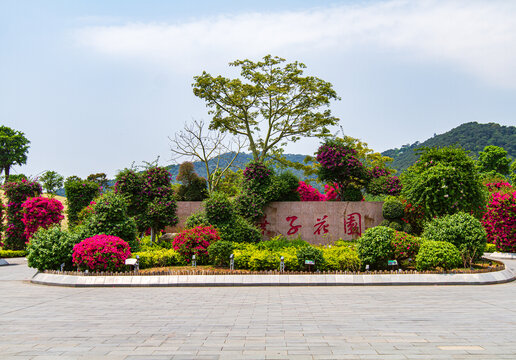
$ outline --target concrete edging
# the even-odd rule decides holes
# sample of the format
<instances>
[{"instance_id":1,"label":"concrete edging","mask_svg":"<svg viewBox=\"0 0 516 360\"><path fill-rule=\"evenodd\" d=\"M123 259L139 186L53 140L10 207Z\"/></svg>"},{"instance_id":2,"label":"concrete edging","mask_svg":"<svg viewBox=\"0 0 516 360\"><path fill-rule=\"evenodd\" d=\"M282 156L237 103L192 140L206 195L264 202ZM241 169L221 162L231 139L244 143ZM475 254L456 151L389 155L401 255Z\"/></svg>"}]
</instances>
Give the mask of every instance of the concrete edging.
<instances>
[{"instance_id":1,"label":"concrete edging","mask_svg":"<svg viewBox=\"0 0 516 360\"><path fill-rule=\"evenodd\" d=\"M383 286L390 285L486 285L506 283L516 280L516 272L506 267L504 270L490 273L462 274L370 274L361 275L341 274L288 275L160 275L138 276L84 276L36 273L30 281L34 284L73 287L203 287L230 286L364 286L379 285Z\"/></svg>"}]
</instances>

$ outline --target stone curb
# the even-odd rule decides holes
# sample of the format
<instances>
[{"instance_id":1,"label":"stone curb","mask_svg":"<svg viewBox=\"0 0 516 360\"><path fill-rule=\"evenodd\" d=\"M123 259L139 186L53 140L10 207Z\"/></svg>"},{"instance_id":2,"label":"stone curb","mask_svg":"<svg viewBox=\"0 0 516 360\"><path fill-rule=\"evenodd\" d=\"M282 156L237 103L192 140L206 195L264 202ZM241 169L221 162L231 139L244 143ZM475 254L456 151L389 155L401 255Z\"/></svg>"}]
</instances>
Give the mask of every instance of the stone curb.
<instances>
[{"instance_id":1,"label":"stone curb","mask_svg":"<svg viewBox=\"0 0 516 360\"><path fill-rule=\"evenodd\" d=\"M83 276L36 273L30 281L34 284L56 286L79 287L205 287L232 286L367 286L378 285L382 286L391 285L486 285L506 283L516 280L516 272L506 267L506 270L488 273L466 274L381 274L359 275L332 274L298 275L180 275L134 276Z\"/></svg>"},{"instance_id":2,"label":"stone curb","mask_svg":"<svg viewBox=\"0 0 516 360\"><path fill-rule=\"evenodd\" d=\"M494 252L489 255L489 257L496 259L503 259L512 260L516 260L516 253L508 253Z\"/></svg>"}]
</instances>

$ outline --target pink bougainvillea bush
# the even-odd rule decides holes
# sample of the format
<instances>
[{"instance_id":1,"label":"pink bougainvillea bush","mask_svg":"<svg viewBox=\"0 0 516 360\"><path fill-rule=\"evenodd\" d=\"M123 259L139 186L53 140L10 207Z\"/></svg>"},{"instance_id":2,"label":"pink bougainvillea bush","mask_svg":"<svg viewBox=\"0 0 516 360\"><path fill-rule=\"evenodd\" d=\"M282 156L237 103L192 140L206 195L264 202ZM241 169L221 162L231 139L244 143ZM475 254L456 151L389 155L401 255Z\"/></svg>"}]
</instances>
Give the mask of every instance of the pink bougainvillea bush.
<instances>
[{"instance_id":1,"label":"pink bougainvillea bush","mask_svg":"<svg viewBox=\"0 0 516 360\"><path fill-rule=\"evenodd\" d=\"M41 227L47 229L54 224L59 224L64 217L62 214L64 208L62 204L59 200L53 198L39 197L34 197L27 200L22 204L23 214L22 221L25 226L24 235L28 241L36 231Z\"/></svg>"},{"instance_id":2,"label":"pink bougainvillea bush","mask_svg":"<svg viewBox=\"0 0 516 360\"><path fill-rule=\"evenodd\" d=\"M502 181L497 181L499 182L488 182L483 184L488 188L489 193L490 192L511 192L512 190L512 186L510 183Z\"/></svg>"},{"instance_id":3,"label":"pink bougainvillea bush","mask_svg":"<svg viewBox=\"0 0 516 360\"><path fill-rule=\"evenodd\" d=\"M196 256L196 261L201 264L208 259L208 255L207 248L213 243L220 240L220 237L216 228L209 226L199 226L181 231L178 235L176 235L172 243L173 248L183 256L186 261L190 262L194 253Z\"/></svg>"},{"instance_id":4,"label":"pink bougainvillea bush","mask_svg":"<svg viewBox=\"0 0 516 360\"><path fill-rule=\"evenodd\" d=\"M516 252L516 190L511 193L500 193L496 192L491 194L489 202L487 206L487 210L481 220L482 224L486 230L488 237L488 242L496 244L497 250L505 252Z\"/></svg>"},{"instance_id":5,"label":"pink bougainvillea bush","mask_svg":"<svg viewBox=\"0 0 516 360\"><path fill-rule=\"evenodd\" d=\"M300 196L300 200L303 201L324 201L325 197L324 195L320 193L317 189L302 181L300 181L297 190Z\"/></svg>"},{"instance_id":6,"label":"pink bougainvillea bush","mask_svg":"<svg viewBox=\"0 0 516 360\"><path fill-rule=\"evenodd\" d=\"M415 259L420 247L420 239L404 232L399 231L395 231L394 236L391 242L394 252L394 258L399 261L406 260L410 258Z\"/></svg>"},{"instance_id":7,"label":"pink bougainvillea bush","mask_svg":"<svg viewBox=\"0 0 516 360\"><path fill-rule=\"evenodd\" d=\"M125 264L125 260L131 256L130 247L128 243L120 238L115 236L100 234L83 240L74 246L73 251L73 262L80 270L101 271L116 271L122 268Z\"/></svg>"}]
</instances>

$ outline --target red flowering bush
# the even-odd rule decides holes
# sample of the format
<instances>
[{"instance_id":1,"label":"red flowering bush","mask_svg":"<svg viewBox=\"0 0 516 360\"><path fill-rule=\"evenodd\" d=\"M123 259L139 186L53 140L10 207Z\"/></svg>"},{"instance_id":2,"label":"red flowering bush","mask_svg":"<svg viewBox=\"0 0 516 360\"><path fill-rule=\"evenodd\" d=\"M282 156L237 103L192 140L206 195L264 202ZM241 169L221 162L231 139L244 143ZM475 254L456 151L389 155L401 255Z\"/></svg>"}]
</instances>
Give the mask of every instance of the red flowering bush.
<instances>
[{"instance_id":1,"label":"red flowering bush","mask_svg":"<svg viewBox=\"0 0 516 360\"><path fill-rule=\"evenodd\" d=\"M340 198L337 190L335 189L338 189L338 185L336 184L333 185L335 186L325 185L325 193L323 201L340 201Z\"/></svg>"},{"instance_id":2,"label":"red flowering bush","mask_svg":"<svg viewBox=\"0 0 516 360\"><path fill-rule=\"evenodd\" d=\"M101 234L85 239L73 247L73 262L80 270L103 271L116 271L125 265L125 260L131 256L129 244L120 238L115 236Z\"/></svg>"},{"instance_id":3,"label":"red flowering bush","mask_svg":"<svg viewBox=\"0 0 516 360\"><path fill-rule=\"evenodd\" d=\"M496 244L498 250L506 252L516 252L516 190L511 193L492 193L487 207L487 211L482 218L481 222L486 230L488 238L488 242Z\"/></svg>"},{"instance_id":4,"label":"red flowering bush","mask_svg":"<svg viewBox=\"0 0 516 360\"><path fill-rule=\"evenodd\" d=\"M193 254L195 254L197 263L202 263L208 259L208 255L207 248L213 243L220 240L220 237L216 228L209 226L198 226L194 228L181 231L178 235L176 235L172 243L173 248L183 256L187 262L190 262Z\"/></svg>"},{"instance_id":5,"label":"red flowering bush","mask_svg":"<svg viewBox=\"0 0 516 360\"><path fill-rule=\"evenodd\" d=\"M36 182L28 181L24 179L20 181L7 183L2 186L8 199L7 208L7 226L5 232L5 240L3 246L5 249L14 250L24 250L26 245L26 237L24 233L25 227L24 223L22 221L23 216L22 209L22 205L26 200L27 198L39 196L42 191L41 185Z\"/></svg>"},{"instance_id":6,"label":"red flowering bush","mask_svg":"<svg viewBox=\"0 0 516 360\"><path fill-rule=\"evenodd\" d=\"M325 197L323 194L322 194L316 189L302 181L300 181L297 190L300 196L300 200L303 201L324 201Z\"/></svg>"},{"instance_id":7,"label":"red flowering bush","mask_svg":"<svg viewBox=\"0 0 516 360\"><path fill-rule=\"evenodd\" d=\"M408 234L404 232L395 231L391 244L394 250L394 258L399 261L406 260L410 258L415 259L420 247L420 239L414 236Z\"/></svg>"},{"instance_id":8,"label":"red flowering bush","mask_svg":"<svg viewBox=\"0 0 516 360\"><path fill-rule=\"evenodd\" d=\"M54 224L59 224L64 217L62 214L64 208L62 204L59 200L53 198L39 197L34 197L27 200L22 204L23 214L22 221L25 226L24 235L28 241L36 231L41 227L47 229Z\"/></svg>"}]
</instances>

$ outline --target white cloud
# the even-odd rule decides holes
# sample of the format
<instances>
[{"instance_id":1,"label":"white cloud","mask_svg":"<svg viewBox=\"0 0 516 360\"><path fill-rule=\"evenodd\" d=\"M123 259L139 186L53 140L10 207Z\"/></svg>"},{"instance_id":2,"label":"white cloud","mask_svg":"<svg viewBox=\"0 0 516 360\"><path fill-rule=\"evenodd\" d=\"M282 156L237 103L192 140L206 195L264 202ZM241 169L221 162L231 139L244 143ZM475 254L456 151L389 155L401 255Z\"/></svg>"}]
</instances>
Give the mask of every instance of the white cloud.
<instances>
[{"instance_id":1,"label":"white cloud","mask_svg":"<svg viewBox=\"0 0 516 360\"><path fill-rule=\"evenodd\" d=\"M99 53L121 59L135 60L163 65L181 71L197 71L217 62L225 67L227 61L239 58L256 58L268 53L279 55L287 53L306 54L318 52L326 56L343 54L357 47L378 49L421 61L427 61L448 64L476 76L493 85L514 88L516 83L516 3L492 1L486 2L464 1L388 1L377 3L366 3L314 9L307 11L272 13L250 13L201 19L177 24L149 23L130 23L122 25L81 27L75 35L78 43Z\"/></svg>"}]
</instances>

